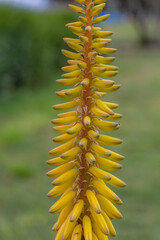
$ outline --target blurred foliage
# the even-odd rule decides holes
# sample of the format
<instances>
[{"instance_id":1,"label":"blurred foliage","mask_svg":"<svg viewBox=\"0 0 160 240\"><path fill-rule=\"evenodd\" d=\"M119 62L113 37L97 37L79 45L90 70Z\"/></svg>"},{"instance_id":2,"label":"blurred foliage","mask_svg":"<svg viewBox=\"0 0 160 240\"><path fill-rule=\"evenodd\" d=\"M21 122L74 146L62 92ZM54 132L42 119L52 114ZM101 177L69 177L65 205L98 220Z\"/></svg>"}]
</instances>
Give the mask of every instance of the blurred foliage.
<instances>
[{"instance_id":1,"label":"blurred foliage","mask_svg":"<svg viewBox=\"0 0 160 240\"><path fill-rule=\"evenodd\" d=\"M61 67L64 63L64 59L60 51L64 46L63 37L72 35L65 26L65 24L74 20L74 15L66 11L40 13L28 12L23 10L7 7L1 7L0 10L0 92L1 96L17 88L24 86L31 88L36 87L43 84L51 79L56 69Z\"/></svg>"}]
</instances>

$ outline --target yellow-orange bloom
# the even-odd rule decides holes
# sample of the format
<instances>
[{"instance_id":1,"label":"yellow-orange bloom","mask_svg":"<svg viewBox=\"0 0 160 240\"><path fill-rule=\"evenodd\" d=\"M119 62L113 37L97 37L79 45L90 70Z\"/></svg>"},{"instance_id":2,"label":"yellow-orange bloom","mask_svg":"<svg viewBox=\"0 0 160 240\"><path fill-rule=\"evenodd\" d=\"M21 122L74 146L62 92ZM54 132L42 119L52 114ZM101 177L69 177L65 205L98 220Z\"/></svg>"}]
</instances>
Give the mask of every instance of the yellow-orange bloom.
<instances>
[{"instance_id":1,"label":"yellow-orange bloom","mask_svg":"<svg viewBox=\"0 0 160 240\"><path fill-rule=\"evenodd\" d=\"M59 213L59 218L52 228L57 234L55 240L79 240L83 239L88 240L106 240L110 237L114 237L116 232L111 221L113 219L121 219L122 215L116 207L122 204L121 199L110 189L110 185L119 188L124 187L125 183L114 175L110 173L119 170L123 166L118 162L123 160L123 156L108 149L106 146L121 144L123 140L102 133L101 131L109 132L116 131L120 127L119 123L113 121L121 118L122 115L114 111L118 106L118 104L101 100L107 93L115 91L119 89L120 85L115 83L111 78L117 75L118 68L110 64L116 59L108 54L114 54L117 50L108 46L111 41L108 37L112 35L112 31L103 31L97 24L107 20L110 16L109 14L98 16L103 10L106 0L75 0L80 6L69 4L69 7L75 12L81 14L76 22L65 25L78 37L74 38L63 38L72 51L62 50L62 53L69 58L68 65L61 69L65 72L57 82L63 86L73 85L72 88L68 88L55 93L60 97L68 101L53 106L54 110L65 111L58 114L57 118L50 121L57 126L52 128L61 135L54 137L53 142L61 144L50 151L50 154L57 156L46 162L51 166L57 167L48 172L47 176L54 178L52 182L54 186L46 196L52 198L60 196L59 200L52 205L49 211L51 213Z\"/></svg>"}]
</instances>

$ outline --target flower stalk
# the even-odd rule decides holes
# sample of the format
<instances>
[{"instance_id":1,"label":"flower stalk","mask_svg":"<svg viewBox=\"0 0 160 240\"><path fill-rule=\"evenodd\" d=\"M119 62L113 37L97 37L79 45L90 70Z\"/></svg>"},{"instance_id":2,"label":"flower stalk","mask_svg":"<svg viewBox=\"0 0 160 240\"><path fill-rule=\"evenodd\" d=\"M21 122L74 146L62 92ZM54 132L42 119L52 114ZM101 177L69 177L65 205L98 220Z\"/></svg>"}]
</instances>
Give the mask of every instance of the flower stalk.
<instances>
[{"instance_id":1,"label":"flower stalk","mask_svg":"<svg viewBox=\"0 0 160 240\"><path fill-rule=\"evenodd\" d=\"M58 219L53 227L53 231L57 232L56 240L65 240L69 239L74 240L92 240L102 239L107 240L109 236L114 237L116 233L111 220L123 218L121 214L115 205L121 205L123 201L110 189L109 185L120 188L125 186L124 182L110 173L118 170L123 166L117 163L125 157L107 149L105 146L121 144L122 140L101 133L101 131L111 132L119 129L119 124L113 121L121 118L121 114L113 112L119 105L117 104L100 100L108 93L118 90L120 86L108 78L114 77L117 73L118 68L110 64L115 58L107 55L115 53L116 49L107 47L111 40L107 38L112 35L112 31L103 31L100 27L96 27L96 24L105 21L109 18L109 14L98 17L105 6L106 0L74 0L83 5L81 7L70 4L68 5L73 11L81 14L76 22L67 24L67 27L79 38L64 38L64 40L73 51L62 50L62 53L72 60L68 60L68 66L61 68L65 72L57 82L63 85L73 85L72 89L66 89L55 93L60 97L70 101L52 106L55 110L66 111L59 114L57 119L53 119L52 123L56 125L53 129L62 135L53 138L53 141L62 144L51 150L50 154L56 157L46 162L51 166L57 167L47 173L48 176L55 178L52 183L54 187L47 195L52 198L62 195L57 202L52 205L49 211L51 213L59 213Z\"/></svg>"}]
</instances>

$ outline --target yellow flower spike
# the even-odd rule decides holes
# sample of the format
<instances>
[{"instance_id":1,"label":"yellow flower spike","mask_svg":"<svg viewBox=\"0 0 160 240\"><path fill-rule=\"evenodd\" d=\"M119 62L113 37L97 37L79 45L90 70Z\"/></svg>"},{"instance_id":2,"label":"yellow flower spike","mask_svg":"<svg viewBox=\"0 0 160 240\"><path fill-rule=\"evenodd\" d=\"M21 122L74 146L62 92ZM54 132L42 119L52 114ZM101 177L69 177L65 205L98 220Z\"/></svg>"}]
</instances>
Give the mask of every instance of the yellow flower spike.
<instances>
[{"instance_id":1,"label":"yellow flower spike","mask_svg":"<svg viewBox=\"0 0 160 240\"><path fill-rule=\"evenodd\" d=\"M104 88L112 86L114 83L114 81L110 80L104 80L97 78L96 77L93 81L93 86L98 87Z\"/></svg>"},{"instance_id":2,"label":"yellow flower spike","mask_svg":"<svg viewBox=\"0 0 160 240\"><path fill-rule=\"evenodd\" d=\"M104 211L110 218L117 219L121 219L122 217L121 213L118 210L108 199L103 196L99 194L100 195L97 195L98 200L101 206Z\"/></svg>"},{"instance_id":3,"label":"yellow flower spike","mask_svg":"<svg viewBox=\"0 0 160 240\"><path fill-rule=\"evenodd\" d=\"M83 26L83 23L80 21L75 22L66 24L66 27L74 26L75 27L79 27Z\"/></svg>"},{"instance_id":4,"label":"yellow flower spike","mask_svg":"<svg viewBox=\"0 0 160 240\"><path fill-rule=\"evenodd\" d=\"M80 198L74 206L70 216L70 221L73 222L77 221L82 212L84 205L84 201L81 199Z\"/></svg>"},{"instance_id":5,"label":"yellow flower spike","mask_svg":"<svg viewBox=\"0 0 160 240\"><path fill-rule=\"evenodd\" d=\"M70 38L63 38L63 39L68 45L68 41L69 43L73 43L80 44L81 43L80 39ZM72 60L67 60L70 61Z\"/></svg>"},{"instance_id":6,"label":"yellow flower spike","mask_svg":"<svg viewBox=\"0 0 160 240\"><path fill-rule=\"evenodd\" d=\"M104 3L100 3L102 4L99 4L93 7L95 8L91 9L94 11L98 9L104 8L106 4Z\"/></svg>"},{"instance_id":7,"label":"yellow flower spike","mask_svg":"<svg viewBox=\"0 0 160 240\"><path fill-rule=\"evenodd\" d=\"M97 99L96 98L98 99L103 97L107 94L104 92L95 91L94 95L93 93L93 98Z\"/></svg>"},{"instance_id":8,"label":"yellow flower spike","mask_svg":"<svg viewBox=\"0 0 160 240\"><path fill-rule=\"evenodd\" d=\"M87 127L89 127L91 123L91 120L89 116L85 116L84 119L84 125Z\"/></svg>"},{"instance_id":9,"label":"yellow flower spike","mask_svg":"<svg viewBox=\"0 0 160 240\"><path fill-rule=\"evenodd\" d=\"M96 235L93 231L92 233L92 240L98 240L97 236Z\"/></svg>"},{"instance_id":10,"label":"yellow flower spike","mask_svg":"<svg viewBox=\"0 0 160 240\"><path fill-rule=\"evenodd\" d=\"M59 197L59 199L50 209L50 213L60 213L57 221L54 225L52 229L57 232L55 240L108 240L108 236L114 237L116 233L111 220L123 218L121 214L115 206L119 207L122 203L121 199L107 186L109 185L120 188L125 186L124 182L112 174L123 167L117 162L125 159L122 155L105 148L105 146L116 145L122 143L120 139L110 136L109 132L119 130L120 124L113 121L121 118L122 115L113 111L119 106L107 100L108 93L118 90L121 86L110 79L118 74L118 67L110 64L116 59L110 55L116 52L116 49L109 47L109 43L113 40L107 37L112 35L112 31L105 31L97 24L107 20L110 14L99 16L105 6L106 0L74 0L83 6L78 6L70 4L69 6L74 12L81 13L76 22L66 24L69 30L75 34L75 38L64 38L65 42L71 50L62 50L62 53L70 60L67 60L68 65L62 67L64 74L56 81L60 84L66 86L73 85L55 93L60 97L64 99L71 99L64 103L60 103L53 106L53 109L61 111L56 118L51 121L55 126L53 128L59 135L54 137L53 142L61 144L49 152L57 157L47 160L47 164L56 168L47 172L48 177L53 177L52 183L53 187L46 195L51 198ZM105 96L107 98L103 101L100 99ZM100 132L105 131L105 133Z\"/></svg>"},{"instance_id":11,"label":"yellow flower spike","mask_svg":"<svg viewBox=\"0 0 160 240\"><path fill-rule=\"evenodd\" d=\"M78 120L78 117L76 116L69 116L71 117L67 117L59 118L51 120L52 123L56 125L67 124L73 123L74 122Z\"/></svg>"},{"instance_id":12,"label":"yellow flower spike","mask_svg":"<svg viewBox=\"0 0 160 240\"><path fill-rule=\"evenodd\" d=\"M91 147L91 149L102 156L107 156L108 158L111 154L112 153L108 150L96 144L93 144Z\"/></svg>"},{"instance_id":13,"label":"yellow flower spike","mask_svg":"<svg viewBox=\"0 0 160 240\"><path fill-rule=\"evenodd\" d=\"M96 76L103 78L108 78L116 76L118 73L117 71L105 71L105 72L97 74ZM112 87L111 85L111 87L107 89L107 93L108 91L109 93ZM106 91L106 90L105 90L105 91Z\"/></svg>"},{"instance_id":14,"label":"yellow flower spike","mask_svg":"<svg viewBox=\"0 0 160 240\"><path fill-rule=\"evenodd\" d=\"M86 193L87 198L89 203L91 207L95 212L99 214L100 212L101 214L101 208L94 192L90 190L87 190Z\"/></svg>"},{"instance_id":15,"label":"yellow flower spike","mask_svg":"<svg viewBox=\"0 0 160 240\"><path fill-rule=\"evenodd\" d=\"M83 231L85 240L92 240L92 226L90 218L86 215L83 217L82 224L83 222Z\"/></svg>"},{"instance_id":16,"label":"yellow flower spike","mask_svg":"<svg viewBox=\"0 0 160 240\"><path fill-rule=\"evenodd\" d=\"M99 167L107 171L116 171L122 168L122 165L117 163L118 162L114 162L108 159L103 158L98 156L96 156L96 161Z\"/></svg>"},{"instance_id":17,"label":"yellow flower spike","mask_svg":"<svg viewBox=\"0 0 160 240\"><path fill-rule=\"evenodd\" d=\"M81 92L83 88L82 86L78 86L76 87L75 87L71 89L66 90L66 93L64 94L69 95L78 95L78 97Z\"/></svg>"},{"instance_id":18,"label":"yellow flower spike","mask_svg":"<svg viewBox=\"0 0 160 240\"><path fill-rule=\"evenodd\" d=\"M74 135L65 134L58 136L54 138L53 137L53 141L58 143L61 142L65 142L69 140L70 140L76 136Z\"/></svg>"},{"instance_id":19,"label":"yellow flower spike","mask_svg":"<svg viewBox=\"0 0 160 240\"><path fill-rule=\"evenodd\" d=\"M74 89L68 89L62 90L58 92L56 92L56 95L62 98L67 99L71 99L79 96L79 92L81 92L82 88L82 86L79 86Z\"/></svg>"},{"instance_id":20,"label":"yellow flower spike","mask_svg":"<svg viewBox=\"0 0 160 240\"><path fill-rule=\"evenodd\" d=\"M85 148L87 146L88 140L86 138L82 138L79 143L79 145L81 148Z\"/></svg>"},{"instance_id":21,"label":"yellow flower spike","mask_svg":"<svg viewBox=\"0 0 160 240\"><path fill-rule=\"evenodd\" d=\"M69 26L68 28L75 34L79 36L81 34L85 31L80 27Z\"/></svg>"},{"instance_id":22,"label":"yellow flower spike","mask_svg":"<svg viewBox=\"0 0 160 240\"><path fill-rule=\"evenodd\" d=\"M70 128L66 131L67 133L73 135L71 134L76 134L77 133L83 128L83 124L82 123L78 123L76 124L72 127Z\"/></svg>"},{"instance_id":23,"label":"yellow flower spike","mask_svg":"<svg viewBox=\"0 0 160 240\"><path fill-rule=\"evenodd\" d=\"M59 79L55 81L58 83L64 85L70 85L75 84L79 82L79 79L77 78L73 78L69 79Z\"/></svg>"},{"instance_id":24,"label":"yellow flower spike","mask_svg":"<svg viewBox=\"0 0 160 240\"><path fill-rule=\"evenodd\" d=\"M107 69L107 71L117 71L119 68L115 66L111 65L99 64L99 66L104 67L108 68Z\"/></svg>"},{"instance_id":25,"label":"yellow flower spike","mask_svg":"<svg viewBox=\"0 0 160 240\"><path fill-rule=\"evenodd\" d=\"M65 78L73 78L77 77L82 73L81 70L77 70L67 73L63 74L62 77Z\"/></svg>"},{"instance_id":26,"label":"yellow flower spike","mask_svg":"<svg viewBox=\"0 0 160 240\"><path fill-rule=\"evenodd\" d=\"M122 85L115 85L111 86L109 89L108 87L108 92L112 92L117 91L120 87ZM103 75L102 77L104 77Z\"/></svg>"},{"instance_id":27,"label":"yellow flower spike","mask_svg":"<svg viewBox=\"0 0 160 240\"><path fill-rule=\"evenodd\" d=\"M105 72L107 69L106 67L94 67L91 69L94 74L97 75L97 74Z\"/></svg>"},{"instance_id":28,"label":"yellow flower spike","mask_svg":"<svg viewBox=\"0 0 160 240\"><path fill-rule=\"evenodd\" d=\"M94 51L91 52L90 53L89 51L88 56L90 59L95 58L95 57L98 53Z\"/></svg>"},{"instance_id":29,"label":"yellow flower spike","mask_svg":"<svg viewBox=\"0 0 160 240\"><path fill-rule=\"evenodd\" d=\"M57 213L61 211L66 205L68 203L73 200L76 194L75 191L70 191L65 195L63 196L55 203L53 205L49 210L50 213Z\"/></svg>"},{"instance_id":30,"label":"yellow flower spike","mask_svg":"<svg viewBox=\"0 0 160 240\"><path fill-rule=\"evenodd\" d=\"M81 83L81 84L83 87L88 85L90 81L88 78L87 78L83 79L83 81Z\"/></svg>"},{"instance_id":31,"label":"yellow flower spike","mask_svg":"<svg viewBox=\"0 0 160 240\"><path fill-rule=\"evenodd\" d=\"M62 239L64 240L68 239L68 238L70 235L70 233L71 235L76 225L76 220L75 222L71 222L70 220L70 216L72 214L69 214L69 216L68 216L66 221L65 228L62 234Z\"/></svg>"},{"instance_id":32,"label":"yellow flower spike","mask_svg":"<svg viewBox=\"0 0 160 240\"><path fill-rule=\"evenodd\" d=\"M117 50L114 48L101 48L97 49L98 52L102 54L112 54L116 52ZM104 35L104 37L105 37L105 36Z\"/></svg>"},{"instance_id":33,"label":"yellow flower spike","mask_svg":"<svg viewBox=\"0 0 160 240\"><path fill-rule=\"evenodd\" d=\"M111 178L109 182L110 185L121 188L121 187L125 187L126 185L126 183L121 180L113 175L109 173L109 175Z\"/></svg>"},{"instance_id":34,"label":"yellow flower spike","mask_svg":"<svg viewBox=\"0 0 160 240\"><path fill-rule=\"evenodd\" d=\"M100 194L107 198L107 199L115 201L119 201L119 199L117 195L108 187L106 185L102 180L98 180L94 179L92 183Z\"/></svg>"},{"instance_id":35,"label":"yellow flower spike","mask_svg":"<svg viewBox=\"0 0 160 240\"><path fill-rule=\"evenodd\" d=\"M66 183L62 184L58 186L56 186L48 192L47 196L51 198L56 197L64 193L65 190L71 188L69 187L73 184L74 180L75 179L72 179Z\"/></svg>"},{"instance_id":36,"label":"yellow flower spike","mask_svg":"<svg viewBox=\"0 0 160 240\"><path fill-rule=\"evenodd\" d=\"M104 31L96 30L98 31L94 31L94 35L97 37L108 37L112 35L114 33L111 31ZM103 54L110 54L116 52L116 50L110 49L112 50L106 49L99 49L98 51Z\"/></svg>"},{"instance_id":37,"label":"yellow flower spike","mask_svg":"<svg viewBox=\"0 0 160 240\"><path fill-rule=\"evenodd\" d=\"M108 131L108 132L117 130L119 127L118 123L111 122L107 121L100 120L96 118L94 118L93 121L95 125L97 125L98 128L103 131Z\"/></svg>"},{"instance_id":38,"label":"yellow flower spike","mask_svg":"<svg viewBox=\"0 0 160 240\"><path fill-rule=\"evenodd\" d=\"M97 17L96 20L95 18L93 22L96 24L96 23L100 23L107 20L110 16L110 14L105 14L107 15L104 15L100 17Z\"/></svg>"},{"instance_id":39,"label":"yellow flower spike","mask_svg":"<svg viewBox=\"0 0 160 240\"><path fill-rule=\"evenodd\" d=\"M101 43L102 41L102 43L106 42L108 44L112 42L112 39L104 38L94 38L93 43L93 44L97 43Z\"/></svg>"},{"instance_id":40,"label":"yellow flower spike","mask_svg":"<svg viewBox=\"0 0 160 240\"><path fill-rule=\"evenodd\" d=\"M104 142L104 145L115 145L123 143L122 142L122 140L120 139L109 136L104 135L100 135L98 139L99 141Z\"/></svg>"},{"instance_id":41,"label":"yellow flower spike","mask_svg":"<svg viewBox=\"0 0 160 240\"><path fill-rule=\"evenodd\" d=\"M88 10L90 10L94 7L94 3L92 2L90 2L87 7Z\"/></svg>"},{"instance_id":42,"label":"yellow flower spike","mask_svg":"<svg viewBox=\"0 0 160 240\"><path fill-rule=\"evenodd\" d=\"M66 163L64 160L59 157L51 159L45 162L47 163L47 164L51 166L58 166L63 164Z\"/></svg>"},{"instance_id":43,"label":"yellow flower spike","mask_svg":"<svg viewBox=\"0 0 160 240\"><path fill-rule=\"evenodd\" d=\"M94 4L99 4L107 2L107 0L94 0Z\"/></svg>"},{"instance_id":44,"label":"yellow flower spike","mask_svg":"<svg viewBox=\"0 0 160 240\"><path fill-rule=\"evenodd\" d=\"M108 118L108 120L116 120L122 118L122 114L116 113L114 115L110 115Z\"/></svg>"},{"instance_id":45,"label":"yellow flower spike","mask_svg":"<svg viewBox=\"0 0 160 240\"><path fill-rule=\"evenodd\" d=\"M66 225L66 219L65 221L62 225L57 234L55 238L55 240L61 240L62 239L62 235Z\"/></svg>"},{"instance_id":46,"label":"yellow flower spike","mask_svg":"<svg viewBox=\"0 0 160 240\"><path fill-rule=\"evenodd\" d=\"M91 130L89 131L88 132L89 137L93 138L98 139L100 135L98 131Z\"/></svg>"},{"instance_id":47,"label":"yellow flower spike","mask_svg":"<svg viewBox=\"0 0 160 240\"><path fill-rule=\"evenodd\" d=\"M110 219L104 211L102 211L102 216L104 217L105 221L107 224L109 231L109 236L114 237L116 236L116 232Z\"/></svg>"},{"instance_id":48,"label":"yellow flower spike","mask_svg":"<svg viewBox=\"0 0 160 240\"><path fill-rule=\"evenodd\" d=\"M61 158L66 159L73 159L73 156L75 158L81 151L82 150L78 147L74 147L76 148L72 148L66 152L61 155Z\"/></svg>"},{"instance_id":49,"label":"yellow flower spike","mask_svg":"<svg viewBox=\"0 0 160 240\"><path fill-rule=\"evenodd\" d=\"M73 207L73 204L71 200L61 212L59 215L58 220L56 224L56 230L59 230L62 225L65 221L71 211Z\"/></svg>"},{"instance_id":50,"label":"yellow flower spike","mask_svg":"<svg viewBox=\"0 0 160 240\"><path fill-rule=\"evenodd\" d=\"M89 42L88 41L88 37L84 36L79 36L80 41L83 43Z\"/></svg>"},{"instance_id":51,"label":"yellow flower spike","mask_svg":"<svg viewBox=\"0 0 160 240\"><path fill-rule=\"evenodd\" d=\"M71 140L66 143L59 146L51 150L50 153L52 155L59 155L63 153L65 151L66 151L75 146L75 138Z\"/></svg>"},{"instance_id":52,"label":"yellow flower spike","mask_svg":"<svg viewBox=\"0 0 160 240\"><path fill-rule=\"evenodd\" d=\"M110 200L113 204L119 206L117 205L122 205L123 203L121 199L117 200L119 201L115 201L111 199Z\"/></svg>"},{"instance_id":53,"label":"yellow flower spike","mask_svg":"<svg viewBox=\"0 0 160 240\"><path fill-rule=\"evenodd\" d=\"M67 110L75 107L81 104L81 100L79 99L69 102L55 105L52 107L56 110L62 110L60 111L64 110Z\"/></svg>"},{"instance_id":54,"label":"yellow flower spike","mask_svg":"<svg viewBox=\"0 0 160 240\"><path fill-rule=\"evenodd\" d=\"M58 230L57 223L55 223L53 227L52 226L52 230L55 232L58 232L59 228Z\"/></svg>"},{"instance_id":55,"label":"yellow flower spike","mask_svg":"<svg viewBox=\"0 0 160 240\"><path fill-rule=\"evenodd\" d=\"M63 174L57 178L51 183L54 185L59 185L65 183L65 181L72 180L70 179L74 178L77 173L77 169L72 169L68 171Z\"/></svg>"},{"instance_id":56,"label":"yellow flower spike","mask_svg":"<svg viewBox=\"0 0 160 240\"><path fill-rule=\"evenodd\" d=\"M101 9L94 9L92 12L92 16L95 17L102 13L103 9L104 8L99 8Z\"/></svg>"},{"instance_id":57,"label":"yellow flower spike","mask_svg":"<svg viewBox=\"0 0 160 240\"><path fill-rule=\"evenodd\" d=\"M78 66L77 65L73 65L71 66L67 66L60 68L65 72L71 72L77 70L78 70Z\"/></svg>"},{"instance_id":58,"label":"yellow flower spike","mask_svg":"<svg viewBox=\"0 0 160 240\"><path fill-rule=\"evenodd\" d=\"M74 116L77 116L77 111L71 111L69 112L61 113L56 116L61 117L63 118L64 117Z\"/></svg>"},{"instance_id":59,"label":"yellow flower spike","mask_svg":"<svg viewBox=\"0 0 160 240\"><path fill-rule=\"evenodd\" d=\"M86 67L86 63L82 62L78 62L80 63L77 63L77 66L81 69L85 69Z\"/></svg>"},{"instance_id":60,"label":"yellow flower spike","mask_svg":"<svg viewBox=\"0 0 160 240\"><path fill-rule=\"evenodd\" d=\"M73 124L67 124L69 125L65 125L53 127L53 130L59 133L66 133L67 130L72 127Z\"/></svg>"},{"instance_id":61,"label":"yellow flower spike","mask_svg":"<svg viewBox=\"0 0 160 240\"><path fill-rule=\"evenodd\" d=\"M47 171L47 176L50 177L57 177L69 170L72 169L72 168L74 164L73 160L72 162L71 162L64 164L62 165L64 166L60 166L56 168L55 168L52 170L48 172Z\"/></svg>"},{"instance_id":62,"label":"yellow flower spike","mask_svg":"<svg viewBox=\"0 0 160 240\"><path fill-rule=\"evenodd\" d=\"M101 213L99 214L95 213L95 211L91 209L91 214L94 220L97 224L98 226L105 235L108 235L109 234L109 230L104 218L102 214Z\"/></svg>"},{"instance_id":63,"label":"yellow flower spike","mask_svg":"<svg viewBox=\"0 0 160 240\"><path fill-rule=\"evenodd\" d=\"M87 152L85 156L88 163L91 164L95 163L96 161L96 160L93 154L89 152Z\"/></svg>"},{"instance_id":64,"label":"yellow flower spike","mask_svg":"<svg viewBox=\"0 0 160 240\"><path fill-rule=\"evenodd\" d=\"M91 112L95 114L95 116L104 118L108 118L109 116L109 114L103 111L96 107L93 107L91 110Z\"/></svg>"},{"instance_id":65,"label":"yellow flower spike","mask_svg":"<svg viewBox=\"0 0 160 240\"><path fill-rule=\"evenodd\" d=\"M95 221L93 221L93 230L96 235L98 239L103 240L108 240L108 236L103 233Z\"/></svg>"},{"instance_id":66,"label":"yellow flower spike","mask_svg":"<svg viewBox=\"0 0 160 240\"><path fill-rule=\"evenodd\" d=\"M107 41L102 41L104 42L93 42L92 46L94 47L92 48L98 49L106 46L108 43Z\"/></svg>"},{"instance_id":67,"label":"yellow flower spike","mask_svg":"<svg viewBox=\"0 0 160 240\"><path fill-rule=\"evenodd\" d=\"M95 58L95 60L97 63L101 63L106 64L113 62L115 59L115 57L105 57L97 55Z\"/></svg>"},{"instance_id":68,"label":"yellow flower spike","mask_svg":"<svg viewBox=\"0 0 160 240\"><path fill-rule=\"evenodd\" d=\"M71 9L72 10L75 12L85 14L85 10L83 8L70 4L68 5Z\"/></svg>"},{"instance_id":69,"label":"yellow flower spike","mask_svg":"<svg viewBox=\"0 0 160 240\"><path fill-rule=\"evenodd\" d=\"M71 240L81 240L82 236L82 226L83 225L79 224L74 228L74 230L72 234Z\"/></svg>"},{"instance_id":70,"label":"yellow flower spike","mask_svg":"<svg viewBox=\"0 0 160 240\"><path fill-rule=\"evenodd\" d=\"M61 50L64 56L69 57L67 58L78 59L82 59L82 57L79 53L75 53L67 50Z\"/></svg>"},{"instance_id":71,"label":"yellow flower spike","mask_svg":"<svg viewBox=\"0 0 160 240\"><path fill-rule=\"evenodd\" d=\"M76 43L72 42L67 42L67 45L74 50L78 52L79 52L83 51L83 47L80 45Z\"/></svg>"},{"instance_id":72,"label":"yellow flower spike","mask_svg":"<svg viewBox=\"0 0 160 240\"><path fill-rule=\"evenodd\" d=\"M115 161L120 161L124 159L124 156L116 153L112 151L110 151L111 155L107 157L109 158L108 159Z\"/></svg>"},{"instance_id":73,"label":"yellow flower spike","mask_svg":"<svg viewBox=\"0 0 160 240\"><path fill-rule=\"evenodd\" d=\"M96 167L93 166L89 168L89 172L93 174L95 177L102 179L106 181L110 181L111 178L109 174L106 172Z\"/></svg>"},{"instance_id":74,"label":"yellow flower spike","mask_svg":"<svg viewBox=\"0 0 160 240\"><path fill-rule=\"evenodd\" d=\"M119 107L119 105L115 103L108 102L104 102L108 107L112 109L117 109L115 108Z\"/></svg>"}]
</instances>

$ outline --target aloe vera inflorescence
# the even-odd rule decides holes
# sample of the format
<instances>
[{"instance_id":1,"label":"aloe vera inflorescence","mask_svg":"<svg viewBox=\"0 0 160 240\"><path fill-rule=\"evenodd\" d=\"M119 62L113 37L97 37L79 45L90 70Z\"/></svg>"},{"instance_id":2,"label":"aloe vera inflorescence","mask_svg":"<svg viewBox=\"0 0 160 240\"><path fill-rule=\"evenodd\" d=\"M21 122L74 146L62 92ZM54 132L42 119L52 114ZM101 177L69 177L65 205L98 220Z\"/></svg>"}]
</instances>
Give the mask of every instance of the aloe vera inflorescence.
<instances>
[{"instance_id":1,"label":"aloe vera inflorescence","mask_svg":"<svg viewBox=\"0 0 160 240\"><path fill-rule=\"evenodd\" d=\"M54 142L63 144L50 151L50 155L58 156L46 162L52 166L57 167L47 173L48 176L55 178L52 183L54 187L48 194L49 197L53 198L61 195L60 199L50 207L50 213L60 213L57 221L53 227L53 231L57 232L56 240L65 240L69 239L74 240L79 240L83 239L88 240L107 240L109 236L114 237L116 233L111 220L123 218L121 214L115 205L121 205L122 201L108 186L124 187L125 183L110 173L110 172L119 170L122 166L117 161L123 160L123 156L105 148L104 146L115 145L119 144L123 141L117 138L102 134L102 131L111 132L119 129L119 124L113 121L121 118L121 114L113 112L119 106L115 103L103 101L100 99L108 93L118 90L120 86L116 85L114 81L107 79L116 75L118 68L110 64L115 58L107 55L115 53L117 49L105 47L112 41L108 37L113 33L110 31L102 31L101 27L96 27L96 24L105 21L109 18L109 14L98 17L105 5L106 0L74 0L82 5L82 7L69 4L69 7L74 11L80 14L77 22L67 24L67 26L78 38L64 38L64 40L73 51L62 50L62 53L72 60L67 60L69 65L62 68L65 73L57 82L63 85L74 85L71 89L67 89L57 92L58 97L71 100L53 106L54 109L62 111L69 110L69 111L58 114L58 118L51 121L55 125L54 130L62 135L53 138Z\"/></svg>"}]
</instances>

